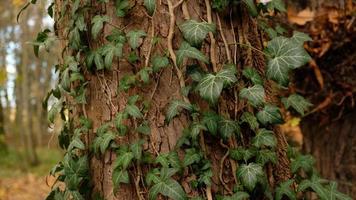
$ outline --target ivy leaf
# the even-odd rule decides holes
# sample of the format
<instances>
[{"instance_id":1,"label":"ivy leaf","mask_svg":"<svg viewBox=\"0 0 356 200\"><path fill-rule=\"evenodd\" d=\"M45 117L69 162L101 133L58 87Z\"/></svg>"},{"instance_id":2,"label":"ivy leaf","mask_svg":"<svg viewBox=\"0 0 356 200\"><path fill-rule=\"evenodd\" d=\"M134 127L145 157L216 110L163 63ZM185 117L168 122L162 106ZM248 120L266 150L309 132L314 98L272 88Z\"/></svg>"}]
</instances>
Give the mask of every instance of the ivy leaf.
<instances>
[{"instance_id":1,"label":"ivy leaf","mask_svg":"<svg viewBox=\"0 0 356 200\"><path fill-rule=\"evenodd\" d=\"M294 30L293 35L291 39L293 39L295 43L302 45L304 44L304 42L308 41L312 41L312 38L308 35L302 32L295 31Z\"/></svg>"},{"instance_id":2,"label":"ivy leaf","mask_svg":"<svg viewBox=\"0 0 356 200\"><path fill-rule=\"evenodd\" d=\"M256 162L264 166L266 163L270 162L274 164L277 164L278 160L276 152L270 151L272 150L264 149L262 150L257 151L256 160Z\"/></svg>"},{"instance_id":3,"label":"ivy leaf","mask_svg":"<svg viewBox=\"0 0 356 200\"><path fill-rule=\"evenodd\" d=\"M338 191L337 190L337 183L333 181L331 182L330 183L330 184L326 186L326 190L328 194L329 198L329 200L338 200L336 199L343 200L352 200L352 198Z\"/></svg>"},{"instance_id":4,"label":"ivy leaf","mask_svg":"<svg viewBox=\"0 0 356 200\"><path fill-rule=\"evenodd\" d=\"M151 130L149 125L147 121L145 121L137 127L136 131L142 134L146 135L150 135Z\"/></svg>"},{"instance_id":5,"label":"ivy leaf","mask_svg":"<svg viewBox=\"0 0 356 200\"><path fill-rule=\"evenodd\" d=\"M118 169L114 169L112 177L113 184L114 186L114 190L117 190L119 187L120 183L126 183L126 184L130 183L128 171L126 170L121 169L117 168Z\"/></svg>"},{"instance_id":6,"label":"ivy leaf","mask_svg":"<svg viewBox=\"0 0 356 200\"><path fill-rule=\"evenodd\" d=\"M315 162L314 158L310 155L299 155L294 159L292 160L291 165L291 169L292 173L296 173L299 169L303 169L305 172L309 172L313 170L313 166Z\"/></svg>"},{"instance_id":7,"label":"ivy leaf","mask_svg":"<svg viewBox=\"0 0 356 200\"><path fill-rule=\"evenodd\" d=\"M290 200L295 200L297 199L295 191L291 188L291 184L292 185L294 181L293 179L290 179L285 181L280 184L279 185L276 189L275 199L278 200L282 200L283 196L287 196Z\"/></svg>"},{"instance_id":8,"label":"ivy leaf","mask_svg":"<svg viewBox=\"0 0 356 200\"><path fill-rule=\"evenodd\" d=\"M215 25L210 23L204 22L198 22L194 20L188 20L179 26L182 32L185 39L193 46L200 46L202 42L206 37L209 32L215 32L216 27L215 26Z\"/></svg>"},{"instance_id":9,"label":"ivy leaf","mask_svg":"<svg viewBox=\"0 0 356 200\"><path fill-rule=\"evenodd\" d=\"M177 65L180 66L182 65L185 58L191 58L196 59L203 62L207 64L209 63L209 60L202 52L195 48L189 45L187 42L183 41L178 51L176 51L176 57L177 55L176 62L177 60Z\"/></svg>"},{"instance_id":10,"label":"ivy leaf","mask_svg":"<svg viewBox=\"0 0 356 200\"><path fill-rule=\"evenodd\" d=\"M202 155L193 148L192 149L188 149L185 151L185 155L183 161L183 166L186 167L194 163L198 163L202 158Z\"/></svg>"},{"instance_id":11,"label":"ivy leaf","mask_svg":"<svg viewBox=\"0 0 356 200\"><path fill-rule=\"evenodd\" d=\"M144 140L140 140L130 145L131 152L132 152L135 159L137 160L141 160L142 156L142 145L144 144Z\"/></svg>"},{"instance_id":12,"label":"ivy leaf","mask_svg":"<svg viewBox=\"0 0 356 200\"><path fill-rule=\"evenodd\" d=\"M209 101L210 103L215 104L217 101L222 91L223 87L223 81L220 80L216 75L210 74L206 74L200 81L196 88L198 90L201 97Z\"/></svg>"},{"instance_id":13,"label":"ivy leaf","mask_svg":"<svg viewBox=\"0 0 356 200\"><path fill-rule=\"evenodd\" d=\"M294 38L287 38L280 36L281 37L276 37L269 42L267 46L267 51L272 57L268 60L267 73L267 77L275 81L283 86L287 85L288 81L288 74L290 70L295 69L305 64L310 60L310 56L308 54L305 50L300 42L296 42Z\"/></svg>"},{"instance_id":14,"label":"ivy leaf","mask_svg":"<svg viewBox=\"0 0 356 200\"><path fill-rule=\"evenodd\" d=\"M100 144L100 148L101 154L104 154L106 150L109 146L110 142L114 140L116 136L111 131L107 133L106 133L100 137L102 137L102 140Z\"/></svg>"},{"instance_id":15,"label":"ivy leaf","mask_svg":"<svg viewBox=\"0 0 356 200\"><path fill-rule=\"evenodd\" d=\"M196 140L197 136L199 135L202 130L207 130L205 126L202 124L198 122L193 122L190 128L191 129L190 131L190 135L193 140Z\"/></svg>"},{"instance_id":16,"label":"ivy leaf","mask_svg":"<svg viewBox=\"0 0 356 200\"><path fill-rule=\"evenodd\" d=\"M320 198L321 199L325 200L331 198L328 198L328 191L324 188L325 187L321 184L325 182L325 180L321 179L317 176L316 175L312 175L311 179L303 180L303 181L299 183L297 192L301 192L304 191L309 188L311 188Z\"/></svg>"},{"instance_id":17,"label":"ivy leaf","mask_svg":"<svg viewBox=\"0 0 356 200\"><path fill-rule=\"evenodd\" d=\"M263 85L263 81L261 77L255 69L251 67L248 67L244 69L242 73L244 74L242 75L251 80L251 82L255 84L256 85Z\"/></svg>"},{"instance_id":18,"label":"ivy leaf","mask_svg":"<svg viewBox=\"0 0 356 200\"><path fill-rule=\"evenodd\" d=\"M236 75L237 71L236 70L236 66L234 65L225 65L216 75L217 78L224 83L224 86L229 85L236 82L237 80Z\"/></svg>"},{"instance_id":19,"label":"ivy leaf","mask_svg":"<svg viewBox=\"0 0 356 200\"><path fill-rule=\"evenodd\" d=\"M280 111L278 107L271 105L265 105L265 107L260 111L256 114L257 119L264 125L267 125L268 123L273 124L279 124L283 123L283 119L282 119Z\"/></svg>"},{"instance_id":20,"label":"ivy leaf","mask_svg":"<svg viewBox=\"0 0 356 200\"><path fill-rule=\"evenodd\" d=\"M148 12L148 14L152 16L153 15L155 10L156 4L155 0L144 0L144 5L146 8Z\"/></svg>"},{"instance_id":21,"label":"ivy leaf","mask_svg":"<svg viewBox=\"0 0 356 200\"><path fill-rule=\"evenodd\" d=\"M255 163L251 163L247 165L246 164L242 164L237 171L237 176L244 186L250 191L252 191L255 187L261 177L264 175L263 170L261 165Z\"/></svg>"},{"instance_id":22,"label":"ivy leaf","mask_svg":"<svg viewBox=\"0 0 356 200\"><path fill-rule=\"evenodd\" d=\"M62 108L62 101L59 101L57 102L51 106L50 110L48 112L48 120L50 123L54 123L55 116L59 113Z\"/></svg>"},{"instance_id":23,"label":"ivy leaf","mask_svg":"<svg viewBox=\"0 0 356 200\"><path fill-rule=\"evenodd\" d=\"M191 111L193 110L193 106L189 103L185 102L182 100L172 100L168 108L166 113L166 117L165 121L168 123L176 116L180 113L182 109L187 109L185 110Z\"/></svg>"},{"instance_id":24,"label":"ivy leaf","mask_svg":"<svg viewBox=\"0 0 356 200\"><path fill-rule=\"evenodd\" d=\"M141 38L146 36L146 32L142 30L138 30L134 31L130 31L125 35L129 38L128 41L132 49L136 49L137 48L141 45L142 41L141 39L140 41Z\"/></svg>"},{"instance_id":25,"label":"ivy leaf","mask_svg":"<svg viewBox=\"0 0 356 200\"><path fill-rule=\"evenodd\" d=\"M250 159L255 156L255 151L251 149L247 149L242 147L237 147L239 148L230 150L229 155L231 158L238 161L243 160L246 162Z\"/></svg>"},{"instance_id":26,"label":"ivy leaf","mask_svg":"<svg viewBox=\"0 0 356 200\"><path fill-rule=\"evenodd\" d=\"M240 128L237 123L237 122L227 119L221 119L218 124L219 126L219 131L221 135L224 139L226 139L230 137L235 133L239 133L240 129Z\"/></svg>"},{"instance_id":27,"label":"ivy leaf","mask_svg":"<svg viewBox=\"0 0 356 200\"><path fill-rule=\"evenodd\" d=\"M143 82L147 84L149 81L149 73L150 73L152 69L147 67L145 67L141 69L138 73L140 77L140 78Z\"/></svg>"},{"instance_id":28,"label":"ivy leaf","mask_svg":"<svg viewBox=\"0 0 356 200\"><path fill-rule=\"evenodd\" d=\"M258 129L259 125L257 121L257 119L252 113L248 112L244 112L241 117L240 119L240 123L247 123L251 129L251 130L255 130L254 131Z\"/></svg>"},{"instance_id":29,"label":"ivy leaf","mask_svg":"<svg viewBox=\"0 0 356 200\"><path fill-rule=\"evenodd\" d=\"M309 107L313 105L302 96L301 96L297 94L293 94L286 98L282 98L282 102L286 108L287 110L290 106L291 107L296 111L303 116L305 111L308 110Z\"/></svg>"},{"instance_id":30,"label":"ivy leaf","mask_svg":"<svg viewBox=\"0 0 356 200\"><path fill-rule=\"evenodd\" d=\"M79 137L76 137L73 139L72 140L68 147L68 151L70 151L75 148L82 150L86 149L85 148L85 145L84 144Z\"/></svg>"},{"instance_id":31,"label":"ivy leaf","mask_svg":"<svg viewBox=\"0 0 356 200\"><path fill-rule=\"evenodd\" d=\"M263 129L259 129L255 137L252 140L252 144L256 147L260 148L265 146L270 147L275 147L277 143L277 141L273 133L274 132L269 130Z\"/></svg>"},{"instance_id":32,"label":"ivy leaf","mask_svg":"<svg viewBox=\"0 0 356 200\"><path fill-rule=\"evenodd\" d=\"M116 10L116 15L119 17L123 17L125 16L127 12L130 7L129 2L128 0L116 0L115 4Z\"/></svg>"},{"instance_id":33,"label":"ivy leaf","mask_svg":"<svg viewBox=\"0 0 356 200\"><path fill-rule=\"evenodd\" d=\"M131 117L136 118L142 118L143 116L139 108L135 105L127 105L125 109L125 113L126 111Z\"/></svg>"},{"instance_id":34,"label":"ivy leaf","mask_svg":"<svg viewBox=\"0 0 356 200\"><path fill-rule=\"evenodd\" d=\"M94 16L91 22L92 23L92 27L91 32L94 39L96 39L98 35L101 31L103 27L104 23L105 22L109 22L110 18L108 16L104 15L105 16L97 15L95 16Z\"/></svg>"},{"instance_id":35,"label":"ivy leaf","mask_svg":"<svg viewBox=\"0 0 356 200\"><path fill-rule=\"evenodd\" d=\"M134 154L131 152L123 152L123 153L118 155L114 164L114 169L118 168L125 169L129 166L131 162L134 157Z\"/></svg>"},{"instance_id":36,"label":"ivy leaf","mask_svg":"<svg viewBox=\"0 0 356 200\"><path fill-rule=\"evenodd\" d=\"M205 112L204 114L203 112L203 117L202 122L210 133L214 135L216 135L218 130L218 121L220 120L220 116L213 112Z\"/></svg>"},{"instance_id":37,"label":"ivy leaf","mask_svg":"<svg viewBox=\"0 0 356 200\"><path fill-rule=\"evenodd\" d=\"M268 7L268 9L273 11L274 10L278 10L280 12L286 12L285 4L284 4L283 0L273 0L271 1L270 1L267 7Z\"/></svg>"},{"instance_id":38,"label":"ivy leaf","mask_svg":"<svg viewBox=\"0 0 356 200\"><path fill-rule=\"evenodd\" d=\"M221 199L224 200L244 200L249 199L249 194L245 192L239 191L237 192L236 192L231 196L225 196Z\"/></svg>"},{"instance_id":39,"label":"ivy leaf","mask_svg":"<svg viewBox=\"0 0 356 200\"><path fill-rule=\"evenodd\" d=\"M160 57L162 56L154 56L152 62L152 66L153 72L157 72L161 69L167 66L168 66L169 62L168 58L166 56Z\"/></svg>"},{"instance_id":40,"label":"ivy leaf","mask_svg":"<svg viewBox=\"0 0 356 200\"><path fill-rule=\"evenodd\" d=\"M104 56L104 64L105 68L110 69L111 69L112 65L112 63L114 56L118 57L122 57L122 50L123 44L119 43L118 43L115 45L110 43L106 45L101 49L101 55Z\"/></svg>"},{"instance_id":41,"label":"ivy leaf","mask_svg":"<svg viewBox=\"0 0 356 200\"><path fill-rule=\"evenodd\" d=\"M256 107L263 104L265 100L265 92L263 86L259 85L254 85L254 86L246 88L244 88L240 91L239 95L240 97L248 100L250 104L251 104Z\"/></svg>"},{"instance_id":42,"label":"ivy leaf","mask_svg":"<svg viewBox=\"0 0 356 200\"><path fill-rule=\"evenodd\" d=\"M156 200L159 193L170 198L174 200L185 200L188 198L187 197L183 189L179 183L173 179L169 179L165 181L161 181L153 186L150 190L149 195L149 199L152 200Z\"/></svg>"},{"instance_id":43,"label":"ivy leaf","mask_svg":"<svg viewBox=\"0 0 356 200\"><path fill-rule=\"evenodd\" d=\"M253 0L243 0L243 1L246 5L250 15L254 17L258 16L258 12L255 4Z\"/></svg>"}]
</instances>

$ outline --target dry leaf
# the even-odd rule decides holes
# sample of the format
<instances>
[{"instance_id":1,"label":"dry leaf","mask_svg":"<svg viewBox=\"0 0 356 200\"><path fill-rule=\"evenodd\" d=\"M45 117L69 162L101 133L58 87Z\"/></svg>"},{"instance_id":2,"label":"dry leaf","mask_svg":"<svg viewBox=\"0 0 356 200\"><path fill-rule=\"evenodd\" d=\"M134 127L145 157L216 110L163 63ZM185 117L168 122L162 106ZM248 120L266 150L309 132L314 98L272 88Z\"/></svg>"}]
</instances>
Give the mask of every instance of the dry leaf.
<instances>
[{"instance_id":1,"label":"dry leaf","mask_svg":"<svg viewBox=\"0 0 356 200\"><path fill-rule=\"evenodd\" d=\"M300 25L304 25L308 22L313 20L315 15L313 10L312 12L309 7L297 13L296 11L292 9L288 9L288 21L292 23Z\"/></svg>"}]
</instances>

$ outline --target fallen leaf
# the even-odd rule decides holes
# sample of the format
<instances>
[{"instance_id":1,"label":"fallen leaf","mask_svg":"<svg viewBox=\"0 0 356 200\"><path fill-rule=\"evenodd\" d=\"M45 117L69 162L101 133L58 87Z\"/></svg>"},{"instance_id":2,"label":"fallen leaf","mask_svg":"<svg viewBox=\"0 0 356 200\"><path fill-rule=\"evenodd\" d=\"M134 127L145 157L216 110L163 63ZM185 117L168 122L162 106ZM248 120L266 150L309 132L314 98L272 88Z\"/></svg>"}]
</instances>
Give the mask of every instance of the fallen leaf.
<instances>
[{"instance_id":1,"label":"fallen leaf","mask_svg":"<svg viewBox=\"0 0 356 200\"><path fill-rule=\"evenodd\" d=\"M300 25L304 25L308 22L313 20L315 15L314 11L310 10L310 8L307 8L297 13L295 10L289 8L288 11L288 21L295 24Z\"/></svg>"}]
</instances>

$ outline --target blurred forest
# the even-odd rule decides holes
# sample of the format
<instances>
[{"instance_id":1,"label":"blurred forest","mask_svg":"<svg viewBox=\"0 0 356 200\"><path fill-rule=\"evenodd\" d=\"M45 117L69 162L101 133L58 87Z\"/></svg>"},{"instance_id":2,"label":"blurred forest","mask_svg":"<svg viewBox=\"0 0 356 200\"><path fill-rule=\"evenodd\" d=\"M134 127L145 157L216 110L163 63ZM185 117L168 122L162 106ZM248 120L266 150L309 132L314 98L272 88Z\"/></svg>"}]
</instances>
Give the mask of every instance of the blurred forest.
<instances>
[{"instance_id":1,"label":"blurred forest","mask_svg":"<svg viewBox=\"0 0 356 200\"><path fill-rule=\"evenodd\" d=\"M356 114L354 106L354 99L356 92L356 57L355 4L352 0L340 1L312 1L300 0L288 4L288 18L282 19L280 23L307 33L314 39L305 46L314 59L305 67L297 71L294 80L295 84L294 89L309 99L314 105L312 112L302 119L293 116L293 113L284 113L289 119L283 129L289 140L301 149L315 156L316 164L322 175L329 179L338 181L341 190L355 198L356 188ZM0 200L15 199L43 199L50 190L50 180L45 178L53 165L61 159L61 153L57 145L56 130L49 126L47 119L47 107L42 103L48 92L52 87L56 79L55 67L59 54L56 42L51 45L50 53L45 50L41 50L40 59L35 56L31 43L36 37L38 32L47 28L52 28L53 20L49 18L46 12L49 2L43 0L37 2L36 6L29 6L22 14L17 23L16 16L27 0L0 0ZM11 198L7 195L17 192Z\"/></svg>"}]
</instances>

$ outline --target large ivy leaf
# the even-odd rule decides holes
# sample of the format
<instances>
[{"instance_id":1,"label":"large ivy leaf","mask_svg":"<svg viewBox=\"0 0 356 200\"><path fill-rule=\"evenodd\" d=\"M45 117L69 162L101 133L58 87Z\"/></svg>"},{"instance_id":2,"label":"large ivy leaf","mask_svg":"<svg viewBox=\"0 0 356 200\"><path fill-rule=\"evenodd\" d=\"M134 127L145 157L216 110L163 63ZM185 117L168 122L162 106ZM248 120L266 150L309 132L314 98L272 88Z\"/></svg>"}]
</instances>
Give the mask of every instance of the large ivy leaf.
<instances>
[{"instance_id":1,"label":"large ivy leaf","mask_svg":"<svg viewBox=\"0 0 356 200\"><path fill-rule=\"evenodd\" d=\"M159 193L170 198L174 200L186 200L187 198L186 194L181 186L178 182L173 179L167 179L169 180L161 181L153 186L150 190L149 195L149 199L152 200L156 200Z\"/></svg>"},{"instance_id":2,"label":"large ivy leaf","mask_svg":"<svg viewBox=\"0 0 356 200\"><path fill-rule=\"evenodd\" d=\"M243 160L246 162L253 157L254 157L256 152L254 150L241 147L236 148L238 149L234 149L230 150L229 155L231 158L238 161Z\"/></svg>"},{"instance_id":3,"label":"large ivy leaf","mask_svg":"<svg viewBox=\"0 0 356 200\"><path fill-rule=\"evenodd\" d=\"M290 70L295 69L307 63L310 59L310 57L303 47L301 43L297 41L297 43L295 38L301 38L296 35L294 39L292 38L286 38L281 36L273 39L268 43L267 47L267 51L271 56L268 61L267 72L267 76L281 85L285 86L288 82L288 74Z\"/></svg>"},{"instance_id":4,"label":"large ivy leaf","mask_svg":"<svg viewBox=\"0 0 356 200\"><path fill-rule=\"evenodd\" d=\"M278 200L280 200L284 197L282 196L286 196L291 200L295 200L297 199L296 194L296 192L292 189L291 185L292 185L294 181L293 179L290 179L285 181L280 184L279 185L276 189L275 199Z\"/></svg>"},{"instance_id":5,"label":"large ivy leaf","mask_svg":"<svg viewBox=\"0 0 356 200\"><path fill-rule=\"evenodd\" d=\"M336 199L343 200L352 200L352 198L342 193L337 190L337 183L333 181L331 182L330 183L330 184L326 186L326 190L328 194L329 199L327 200L338 200Z\"/></svg>"},{"instance_id":6,"label":"large ivy leaf","mask_svg":"<svg viewBox=\"0 0 356 200\"><path fill-rule=\"evenodd\" d=\"M183 41L179 49L179 50L176 51L176 57L177 55L176 61L178 66L180 66L182 65L185 58L189 58L196 59L203 62L208 64L209 62L209 60L202 52L195 48L191 46L187 42Z\"/></svg>"},{"instance_id":7,"label":"large ivy leaf","mask_svg":"<svg viewBox=\"0 0 356 200\"><path fill-rule=\"evenodd\" d=\"M251 130L255 130L254 131L258 129L259 125L259 124L256 117L251 113L249 112L244 112L241 117L240 119L240 123L247 123L251 129Z\"/></svg>"},{"instance_id":8,"label":"large ivy leaf","mask_svg":"<svg viewBox=\"0 0 356 200\"><path fill-rule=\"evenodd\" d=\"M243 72L242 72L245 77L251 80L251 82L255 84L256 85L263 85L263 81L261 77L255 69L251 67L248 67L244 69Z\"/></svg>"},{"instance_id":9,"label":"large ivy leaf","mask_svg":"<svg viewBox=\"0 0 356 200\"><path fill-rule=\"evenodd\" d=\"M121 169L117 168L115 169L114 169L112 177L113 184L114 186L114 190L117 190L119 187L120 183L124 183L128 184L130 182L129 177L128 171L126 170Z\"/></svg>"},{"instance_id":10,"label":"large ivy leaf","mask_svg":"<svg viewBox=\"0 0 356 200\"><path fill-rule=\"evenodd\" d=\"M274 132L269 130L263 129L259 129L255 137L252 140L252 144L256 147L260 148L265 146L270 147L275 147L277 143L277 141L273 133Z\"/></svg>"},{"instance_id":11,"label":"large ivy leaf","mask_svg":"<svg viewBox=\"0 0 356 200\"><path fill-rule=\"evenodd\" d=\"M305 111L308 110L309 107L313 105L303 97L297 94L293 94L286 98L282 98L282 102L286 108L287 110L290 106L291 107L303 116Z\"/></svg>"},{"instance_id":12,"label":"large ivy leaf","mask_svg":"<svg viewBox=\"0 0 356 200\"><path fill-rule=\"evenodd\" d=\"M294 159L292 160L291 165L291 169L292 173L296 173L299 169L303 169L305 172L309 172L313 170L313 166L315 162L314 158L310 155L299 155Z\"/></svg>"},{"instance_id":13,"label":"large ivy leaf","mask_svg":"<svg viewBox=\"0 0 356 200\"><path fill-rule=\"evenodd\" d=\"M263 104L265 100L265 92L263 86L259 85L254 85L254 86L246 88L244 88L240 91L239 96L242 98L246 99L255 107Z\"/></svg>"},{"instance_id":14,"label":"large ivy leaf","mask_svg":"<svg viewBox=\"0 0 356 200\"><path fill-rule=\"evenodd\" d=\"M274 164L277 164L278 160L276 152L266 149L261 150L257 151L256 156L256 162L264 166L266 163L270 162Z\"/></svg>"},{"instance_id":15,"label":"large ivy leaf","mask_svg":"<svg viewBox=\"0 0 356 200\"><path fill-rule=\"evenodd\" d=\"M223 65L225 66L218 72L217 71L216 77L225 84L223 85L229 85L236 82L237 80L236 75L237 71L236 70L236 66L231 64L227 65Z\"/></svg>"},{"instance_id":16,"label":"large ivy leaf","mask_svg":"<svg viewBox=\"0 0 356 200\"><path fill-rule=\"evenodd\" d=\"M185 39L193 46L200 46L202 42L206 37L209 32L215 32L216 27L215 26L215 25L210 23L204 22L198 22L194 20L188 20L179 26L182 32Z\"/></svg>"},{"instance_id":17,"label":"large ivy leaf","mask_svg":"<svg viewBox=\"0 0 356 200\"><path fill-rule=\"evenodd\" d=\"M227 119L221 119L218 124L219 128L219 131L221 135L224 139L226 139L230 137L235 133L239 133L240 129L240 128L237 122Z\"/></svg>"},{"instance_id":18,"label":"large ivy leaf","mask_svg":"<svg viewBox=\"0 0 356 200\"><path fill-rule=\"evenodd\" d=\"M320 199L324 200L328 200L331 198L328 198L328 192L324 187L322 184L326 181L322 179L315 175L311 175L313 176L309 179L303 181L299 183L297 191L300 192L302 192L309 188L313 190L319 197Z\"/></svg>"},{"instance_id":19,"label":"large ivy leaf","mask_svg":"<svg viewBox=\"0 0 356 200\"><path fill-rule=\"evenodd\" d=\"M144 0L144 5L146 8L148 12L148 14L152 16L154 13L156 5L156 1L155 3L156 0Z\"/></svg>"},{"instance_id":20,"label":"large ivy leaf","mask_svg":"<svg viewBox=\"0 0 356 200\"><path fill-rule=\"evenodd\" d=\"M181 110L181 109L185 109L189 111L191 111L193 110L193 106L189 103L185 102L182 100L173 100L169 105L169 106L166 113L166 119L165 119L168 124L174 117L178 115Z\"/></svg>"},{"instance_id":21,"label":"large ivy leaf","mask_svg":"<svg viewBox=\"0 0 356 200\"><path fill-rule=\"evenodd\" d=\"M211 134L216 135L218 130L218 123L220 119L220 116L213 112L205 112L204 114L203 112L203 117L202 122Z\"/></svg>"},{"instance_id":22,"label":"large ivy leaf","mask_svg":"<svg viewBox=\"0 0 356 200\"><path fill-rule=\"evenodd\" d=\"M252 191L255 187L259 180L264 174L263 170L261 165L255 163L251 163L247 165L245 164L240 165L237 171L237 176L244 186L250 191Z\"/></svg>"},{"instance_id":23,"label":"large ivy leaf","mask_svg":"<svg viewBox=\"0 0 356 200\"><path fill-rule=\"evenodd\" d=\"M257 119L264 125L267 125L268 123L273 124L278 124L283 123L283 121L279 108L275 106L271 105L265 105L265 107L260 111L256 114Z\"/></svg>"},{"instance_id":24,"label":"large ivy leaf","mask_svg":"<svg viewBox=\"0 0 356 200\"><path fill-rule=\"evenodd\" d=\"M92 35L94 38L95 39L96 39L98 35L101 31L103 27L104 23L105 22L109 22L110 18L108 16L104 15L105 16L97 15L95 16L94 16L91 23L92 23L92 27L91 31Z\"/></svg>"},{"instance_id":25,"label":"large ivy leaf","mask_svg":"<svg viewBox=\"0 0 356 200\"><path fill-rule=\"evenodd\" d=\"M128 41L132 49L136 49L137 48L141 45L142 41L141 39L147 35L145 31L141 30L137 30L133 31L130 31L125 35L129 38Z\"/></svg>"},{"instance_id":26,"label":"large ivy leaf","mask_svg":"<svg viewBox=\"0 0 356 200\"><path fill-rule=\"evenodd\" d=\"M114 165L114 169L118 168L125 169L130 165L133 158L134 158L134 154L131 152L124 152L120 154L119 154L115 161Z\"/></svg>"}]
</instances>

